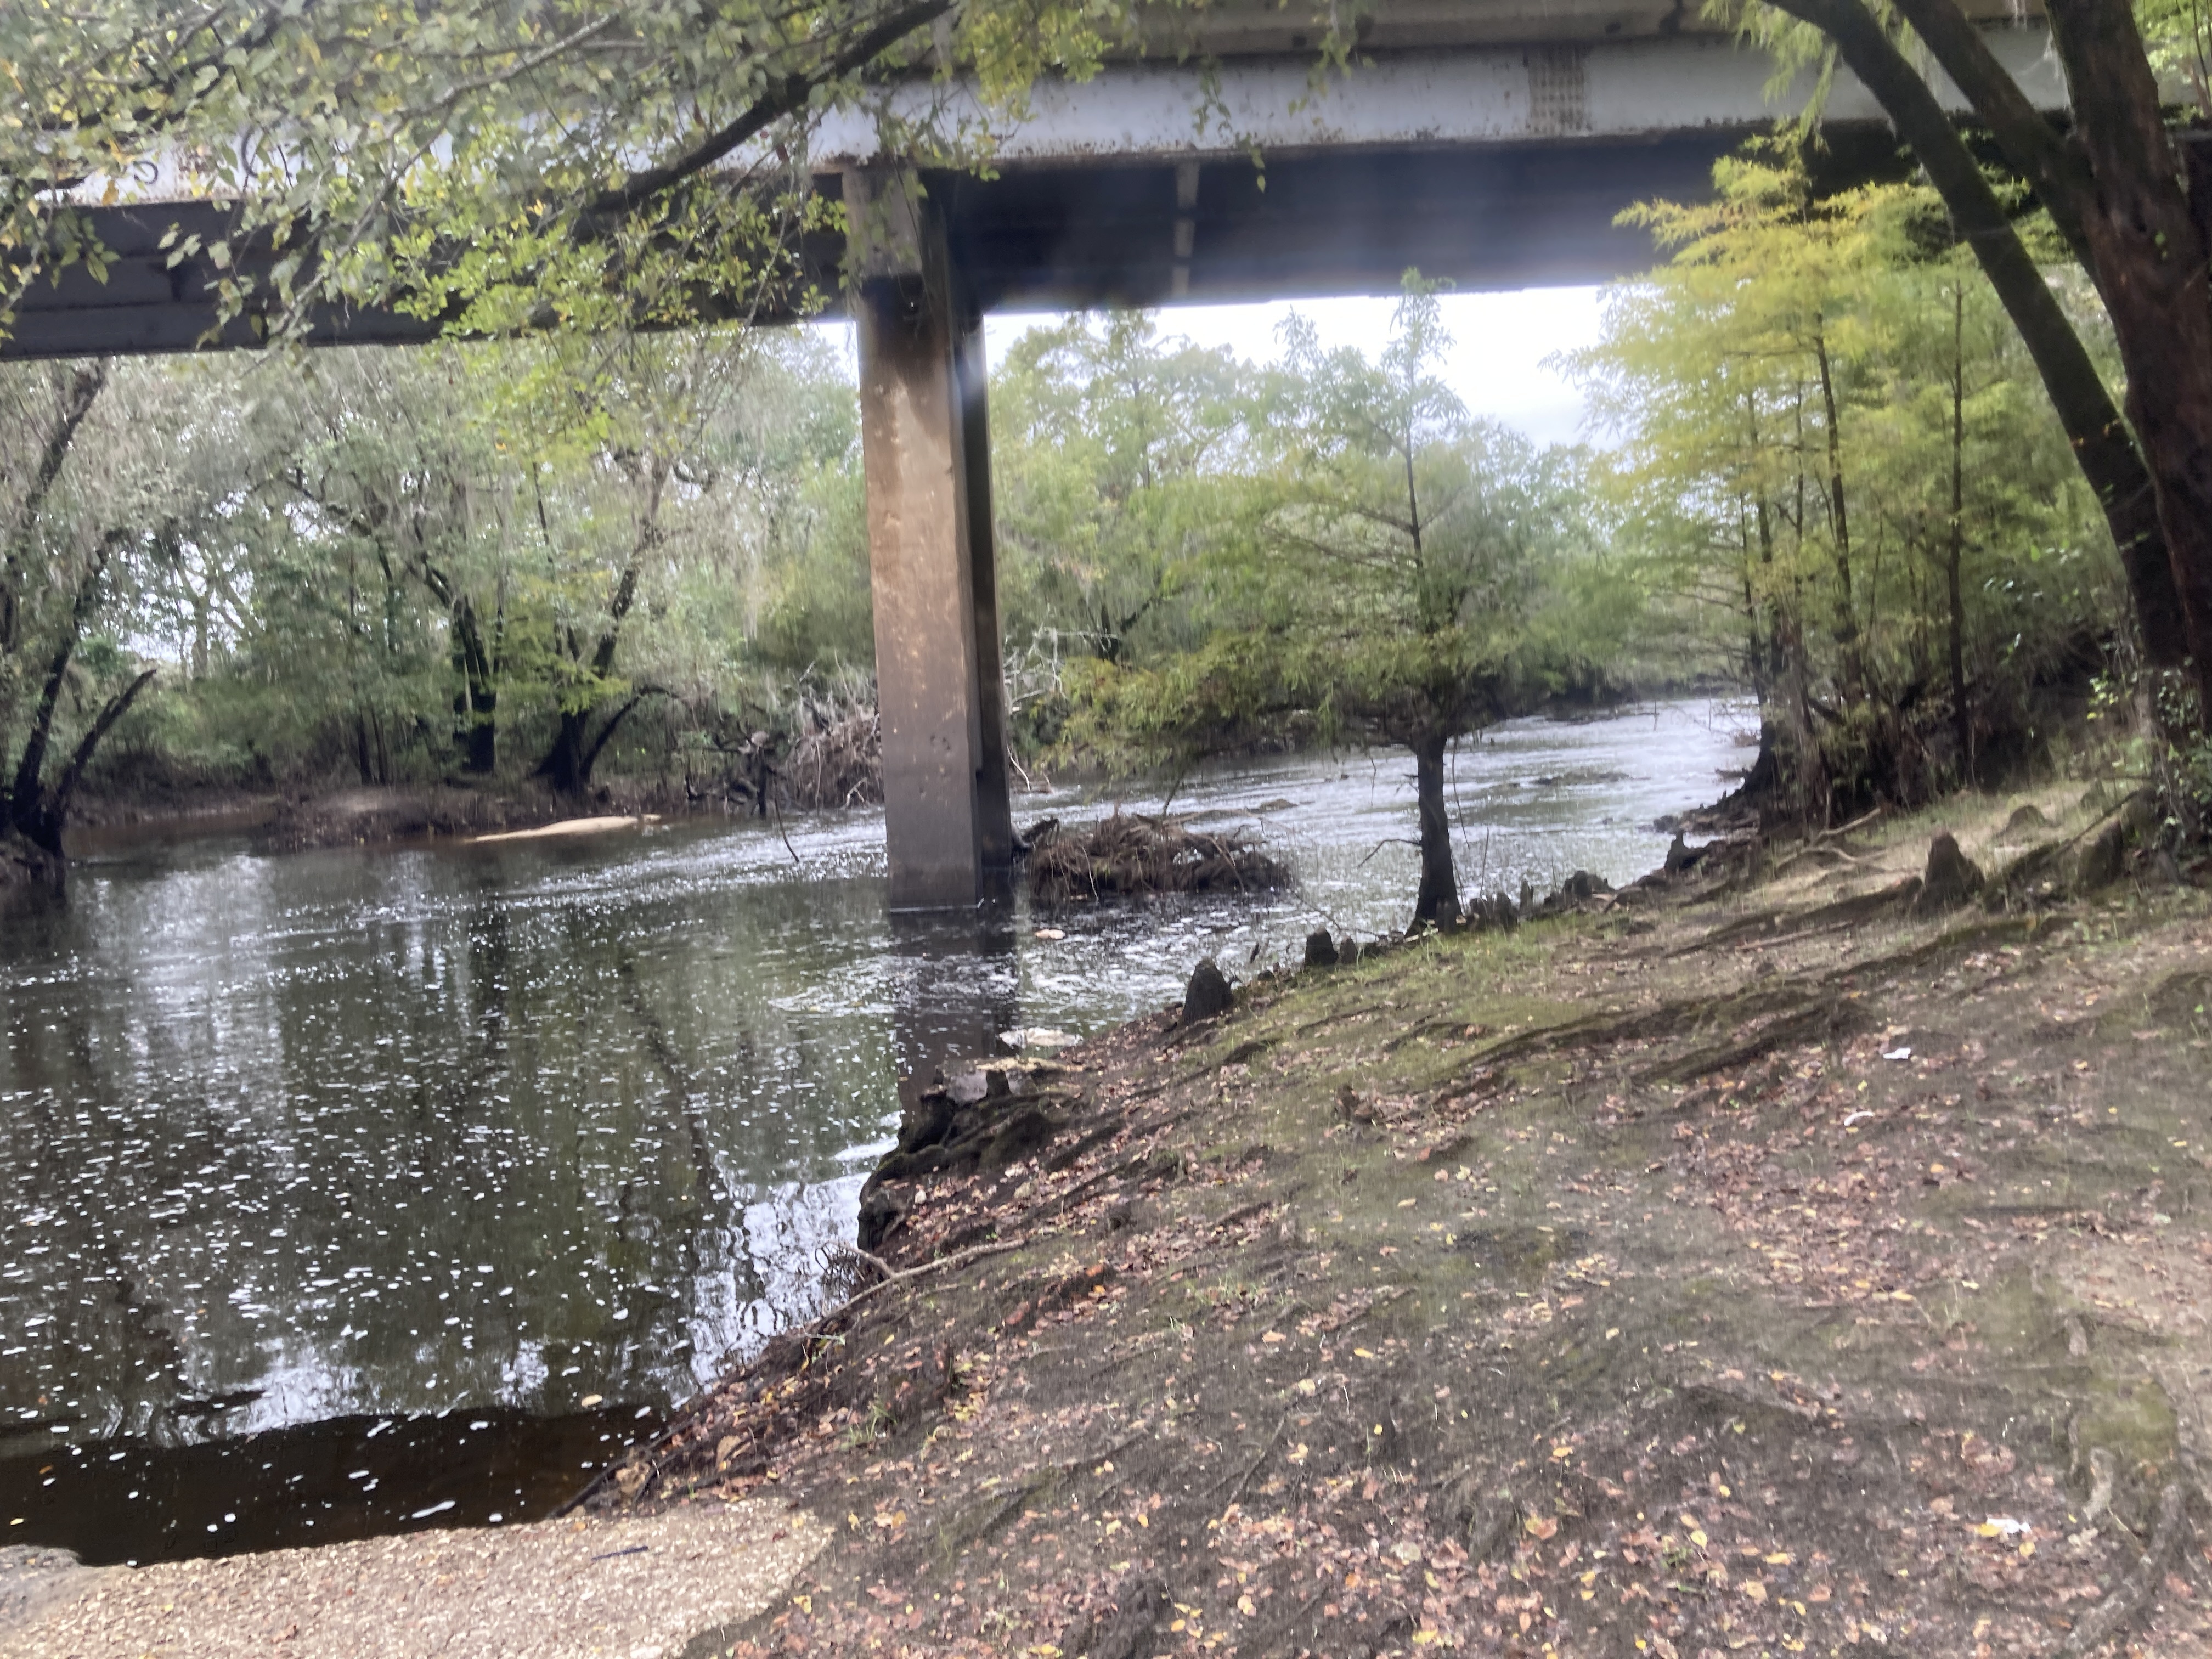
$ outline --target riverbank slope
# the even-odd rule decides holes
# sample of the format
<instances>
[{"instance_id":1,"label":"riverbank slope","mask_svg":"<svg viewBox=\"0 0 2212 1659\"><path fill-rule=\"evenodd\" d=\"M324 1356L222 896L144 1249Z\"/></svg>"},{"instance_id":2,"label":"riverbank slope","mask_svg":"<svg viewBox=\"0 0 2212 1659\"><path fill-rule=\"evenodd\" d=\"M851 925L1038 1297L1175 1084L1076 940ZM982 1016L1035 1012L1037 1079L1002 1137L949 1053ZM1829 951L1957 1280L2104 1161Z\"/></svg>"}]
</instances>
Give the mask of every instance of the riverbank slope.
<instances>
[{"instance_id":1,"label":"riverbank slope","mask_svg":"<svg viewBox=\"0 0 2212 1659\"><path fill-rule=\"evenodd\" d=\"M693 1654L836 1653L1625 1653L2177 1650L2212 1639L2212 1580L2191 1526L2208 1427L2212 907L2197 888L2135 889L2007 912L1911 902L1932 824L1824 842L1756 884L1723 872L1564 920L1445 939L1245 988L1231 1015L1190 1028L1158 1015L1023 1075L952 1170L884 1188L871 1223L900 1273L733 1374L599 1498L613 1510L775 1493L842 1535L775 1607L695 1641ZM1993 868L2077 828L2051 799L2040 830L1992 801L1950 814L1966 851Z\"/></svg>"}]
</instances>

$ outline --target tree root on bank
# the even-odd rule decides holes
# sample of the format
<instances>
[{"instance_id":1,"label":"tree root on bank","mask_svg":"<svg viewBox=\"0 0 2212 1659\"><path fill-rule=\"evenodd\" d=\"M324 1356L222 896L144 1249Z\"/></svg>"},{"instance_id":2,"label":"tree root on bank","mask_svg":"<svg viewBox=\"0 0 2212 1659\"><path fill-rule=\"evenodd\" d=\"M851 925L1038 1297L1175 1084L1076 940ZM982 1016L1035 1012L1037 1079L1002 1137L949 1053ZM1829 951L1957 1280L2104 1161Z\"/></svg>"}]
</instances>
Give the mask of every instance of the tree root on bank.
<instances>
[{"instance_id":1,"label":"tree root on bank","mask_svg":"<svg viewBox=\"0 0 2212 1659\"><path fill-rule=\"evenodd\" d=\"M854 1246L842 1246L841 1251L878 1271L884 1277L860 1289L813 1323L822 1328L845 1316L878 1291L985 1258L1021 1249L1029 1240L1010 1240L981 1244L932 1259L908 1270L894 1268L878 1256Z\"/></svg>"},{"instance_id":2,"label":"tree root on bank","mask_svg":"<svg viewBox=\"0 0 2212 1659\"><path fill-rule=\"evenodd\" d=\"M1774 944L1797 940L1818 933L1845 927L1891 914L1910 901L1918 885L1917 878L1909 878L1875 891L1837 901L1797 915L1781 910L1745 918L1715 928L1676 949L1675 957L1691 956L1717 947L1747 941Z\"/></svg>"},{"instance_id":3,"label":"tree root on bank","mask_svg":"<svg viewBox=\"0 0 2212 1659\"><path fill-rule=\"evenodd\" d=\"M2167 1567L2179 1547L2187 1526L2184 1488L2178 1481L2163 1488L2149 1546L2134 1570L2100 1605L2076 1623L2062 1651L2068 1656L2086 1655L2117 1634L2140 1613L2161 1583Z\"/></svg>"},{"instance_id":4,"label":"tree root on bank","mask_svg":"<svg viewBox=\"0 0 2212 1659\"><path fill-rule=\"evenodd\" d=\"M1774 1018L1752 1036L1729 1043L1698 1049L1637 1075L1638 1084L1690 1083L1717 1072L1733 1070L1778 1048L1832 1040L1864 1027L1864 1015L1837 996L1815 999L1807 1006Z\"/></svg>"}]
</instances>

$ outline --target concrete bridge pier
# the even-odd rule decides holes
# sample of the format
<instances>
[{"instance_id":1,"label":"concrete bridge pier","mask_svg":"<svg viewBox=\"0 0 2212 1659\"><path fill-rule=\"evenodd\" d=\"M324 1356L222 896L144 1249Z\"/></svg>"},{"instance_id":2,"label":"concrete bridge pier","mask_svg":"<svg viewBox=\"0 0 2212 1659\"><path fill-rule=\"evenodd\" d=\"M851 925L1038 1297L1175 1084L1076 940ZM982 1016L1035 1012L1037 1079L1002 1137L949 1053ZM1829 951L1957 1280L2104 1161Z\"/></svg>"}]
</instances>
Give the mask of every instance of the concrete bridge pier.
<instances>
[{"instance_id":1,"label":"concrete bridge pier","mask_svg":"<svg viewBox=\"0 0 2212 1659\"><path fill-rule=\"evenodd\" d=\"M1006 876L1012 848L989 469L985 358L981 314L949 260L940 213L907 171L862 167L843 175L858 284L854 295L891 908L902 910L974 906Z\"/></svg>"}]
</instances>

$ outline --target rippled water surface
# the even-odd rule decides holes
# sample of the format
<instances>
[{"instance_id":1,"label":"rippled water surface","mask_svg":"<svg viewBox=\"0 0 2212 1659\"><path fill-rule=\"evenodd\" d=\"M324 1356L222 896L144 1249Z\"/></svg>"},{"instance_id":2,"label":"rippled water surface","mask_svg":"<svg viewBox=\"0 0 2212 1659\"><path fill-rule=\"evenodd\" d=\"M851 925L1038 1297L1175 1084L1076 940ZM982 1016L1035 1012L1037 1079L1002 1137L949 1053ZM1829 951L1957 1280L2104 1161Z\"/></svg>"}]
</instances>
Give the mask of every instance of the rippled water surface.
<instances>
[{"instance_id":1,"label":"rippled water surface","mask_svg":"<svg viewBox=\"0 0 2212 1659\"><path fill-rule=\"evenodd\" d=\"M592 843L342 849L266 857L222 839L111 854L80 863L66 908L0 923L0 1542L59 1542L94 1559L148 1559L545 1513L724 1363L814 1309L818 1247L849 1236L859 1182L897 1114L897 1077L1026 1024L1088 1032L1170 1000L1200 955L1231 969L1295 956L1313 926L1374 935L1401 927L1414 884L1409 761L1380 752L1244 764L1183 781L1172 805L1210 825L1254 827L1297 872L1294 893L1064 908L1047 940L1025 901L983 915L914 921L886 915L880 817L860 813L772 828L696 824ZM1651 820L1711 798L1741 757L1727 710L1695 702L1579 724L1517 721L1462 746L1453 782L1463 889L1516 892L1587 867L1618 882L1653 866L1666 846ZM1103 811L1108 798L1069 792L1018 802L1018 818ZM1158 788L1123 792L1131 808L1158 811Z\"/></svg>"}]
</instances>

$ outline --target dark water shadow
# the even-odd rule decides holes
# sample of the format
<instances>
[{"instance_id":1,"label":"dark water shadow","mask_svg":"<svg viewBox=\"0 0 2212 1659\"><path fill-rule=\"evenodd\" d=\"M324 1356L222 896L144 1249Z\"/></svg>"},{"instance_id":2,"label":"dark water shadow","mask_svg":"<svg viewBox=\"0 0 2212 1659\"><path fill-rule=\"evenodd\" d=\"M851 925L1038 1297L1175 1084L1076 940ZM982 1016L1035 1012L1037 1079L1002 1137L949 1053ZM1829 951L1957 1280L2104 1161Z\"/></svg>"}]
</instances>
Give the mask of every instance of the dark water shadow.
<instances>
[{"instance_id":1,"label":"dark water shadow","mask_svg":"<svg viewBox=\"0 0 2212 1659\"><path fill-rule=\"evenodd\" d=\"M967 1061L994 1054L999 1036L1019 1024L1019 982L1015 908L1009 898L995 897L973 910L891 913L890 949L901 969L893 980L891 1054L902 1107L910 1106L935 1076Z\"/></svg>"},{"instance_id":2,"label":"dark water shadow","mask_svg":"<svg viewBox=\"0 0 2212 1659\"><path fill-rule=\"evenodd\" d=\"M499 1406L408 1417L343 1417L185 1446L161 1446L137 1437L34 1449L21 1432L0 1449L0 1510L12 1535L71 1550L88 1564L143 1563L324 1544L433 1528L522 1522L548 1516L630 1444L658 1431L659 1410L624 1405L550 1418Z\"/></svg>"}]
</instances>

